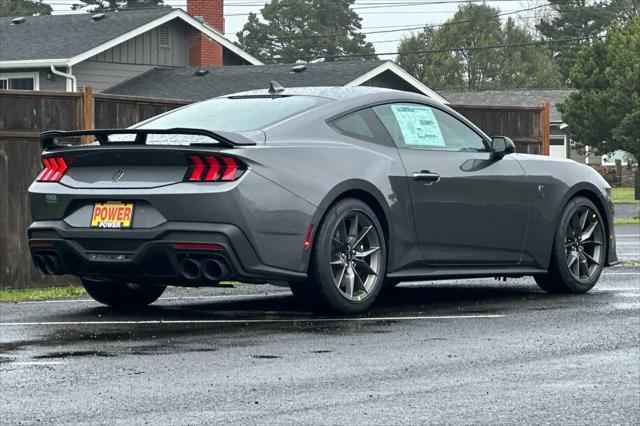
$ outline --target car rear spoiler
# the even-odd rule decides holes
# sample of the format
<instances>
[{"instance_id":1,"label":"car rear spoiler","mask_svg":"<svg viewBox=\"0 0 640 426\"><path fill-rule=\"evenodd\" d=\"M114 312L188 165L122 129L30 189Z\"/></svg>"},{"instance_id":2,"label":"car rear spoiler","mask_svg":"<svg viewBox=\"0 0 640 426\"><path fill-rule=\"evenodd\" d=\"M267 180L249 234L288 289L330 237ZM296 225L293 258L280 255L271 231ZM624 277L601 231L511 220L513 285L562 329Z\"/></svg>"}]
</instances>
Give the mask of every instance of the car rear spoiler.
<instances>
[{"instance_id":1,"label":"car rear spoiler","mask_svg":"<svg viewBox=\"0 0 640 426\"><path fill-rule=\"evenodd\" d=\"M193 135L205 136L215 140L214 144L230 148L239 146L256 145L256 142L238 133L222 131L211 131L202 129L188 128L172 128L170 129L102 129L80 130L67 131L55 130L44 132L40 134L40 143L43 149L53 149L79 145L59 144L57 139L70 137L91 136L95 136L100 145L146 145L147 135L152 134L170 134ZM135 140L129 142L125 141L109 141L109 135L126 134L136 135Z\"/></svg>"}]
</instances>

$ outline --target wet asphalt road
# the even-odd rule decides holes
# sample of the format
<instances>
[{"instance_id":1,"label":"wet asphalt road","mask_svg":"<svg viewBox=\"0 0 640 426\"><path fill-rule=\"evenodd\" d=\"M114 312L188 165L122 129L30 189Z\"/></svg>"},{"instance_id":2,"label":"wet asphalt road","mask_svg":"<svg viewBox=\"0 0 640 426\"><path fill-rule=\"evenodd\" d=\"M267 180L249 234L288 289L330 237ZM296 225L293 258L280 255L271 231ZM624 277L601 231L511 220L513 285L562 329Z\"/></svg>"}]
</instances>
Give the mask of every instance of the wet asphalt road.
<instances>
[{"instance_id":1,"label":"wet asphalt road","mask_svg":"<svg viewBox=\"0 0 640 426\"><path fill-rule=\"evenodd\" d=\"M636 224L631 224L627 225L615 225L616 233L616 243L617 253L620 260L636 260L640 259L640 225Z\"/></svg>"},{"instance_id":2,"label":"wet asphalt road","mask_svg":"<svg viewBox=\"0 0 640 426\"><path fill-rule=\"evenodd\" d=\"M577 296L550 296L542 293L531 279L510 280L505 283L485 279L403 285L390 293L367 317L320 319L300 309L286 289L268 286L240 286L234 289L171 290L157 304L139 313L113 312L87 300L10 304L0 305L0 420L4 424L346 424L492 423L637 424L640 420L640 267L609 267L597 287L589 294Z\"/></svg>"},{"instance_id":3,"label":"wet asphalt road","mask_svg":"<svg viewBox=\"0 0 640 426\"><path fill-rule=\"evenodd\" d=\"M154 306L138 312L114 312L87 299L0 305L0 424L348 424L503 424L544 423L581 424L638 424L640 420L640 266L608 267L594 291L581 296L548 296L529 278L499 282L489 279L404 284L392 291L366 316L351 318L325 318L312 315L296 304L287 288L241 285L234 288L200 289L170 289ZM620 259L640 259L640 226L616 226Z\"/></svg>"}]
</instances>

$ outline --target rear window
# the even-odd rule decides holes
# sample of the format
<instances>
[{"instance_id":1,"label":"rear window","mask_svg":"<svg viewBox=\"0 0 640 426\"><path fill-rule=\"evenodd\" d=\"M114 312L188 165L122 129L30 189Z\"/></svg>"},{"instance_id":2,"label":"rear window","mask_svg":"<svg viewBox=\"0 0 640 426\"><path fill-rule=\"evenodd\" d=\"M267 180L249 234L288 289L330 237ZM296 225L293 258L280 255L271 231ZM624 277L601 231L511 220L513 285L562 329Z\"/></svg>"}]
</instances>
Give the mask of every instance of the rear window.
<instances>
[{"instance_id":1,"label":"rear window","mask_svg":"<svg viewBox=\"0 0 640 426\"><path fill-rule=\"evenodd\" d=\"M217 98L191 105L148 120L135 127L142 128L164 129L177 127L190 128L196 128L214 131L242 131L259 130L294 115L328 102L328 99L308 96L287 96L275 98L264 97Z\"/></svg>"}]
</instances>

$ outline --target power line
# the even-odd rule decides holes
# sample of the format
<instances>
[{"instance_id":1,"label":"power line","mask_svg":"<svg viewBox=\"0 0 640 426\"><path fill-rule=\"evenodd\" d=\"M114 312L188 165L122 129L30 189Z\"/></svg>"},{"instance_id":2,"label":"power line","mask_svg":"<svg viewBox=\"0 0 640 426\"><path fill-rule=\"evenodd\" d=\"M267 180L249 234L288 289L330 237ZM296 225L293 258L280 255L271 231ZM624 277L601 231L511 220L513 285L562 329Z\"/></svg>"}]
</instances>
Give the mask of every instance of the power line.
<instances>
[{"instance_id":1,"label":"power line","mask_svg":"<svg viewBox=\"0 0 640 426\"><path fill-rule=\"evenodd\" d=\"M345 5L344 3L332 2L327 2L323 4L328 6L332 5L341 6L347 6L352 9L358 10L365 9L375 9L397 7L411 7L429 5L451 4L474 3L485 3L487 0L439 0L408 2L405 0L397 1L357 3L350 5ZM82 1L70 1L66 0L61 2L55 2L51 0L47 4L57 5L61 6L66 5L72 6L77 5L93 6L97 4L89 4ZM234 4L231 2L225 4L225 7L263 7L269 4L264 2L258 3L242 3ZM147 6L141 5L137 6L127 7L121 10L130 10L152 8L156 6ZM170 3L168 2L163 5L174 7L187 7L186 3ZM519 2L523 0L489 0L493 2ZM249 14L248 13L236 13L226 14L223 16L239 16ZM323 9L327 11L332 9ZM260 12L252 12L258 14ZM414 12L406 12L409 13L416 13Z\"/></svg>"},{"instance_id":2,"label":"power line","mask_svg":"<svg viewBox=\"0 0 640 426\"><path fill-rule=\"evenodd\" d=\"M400 38L402 39L397 39L377 40L368 40L368 42L373 43L382 43L401 42L403 41L407 38ZM528 21L533 19L537 19L537 17L533 16L530 16L526 17L521 17L520 19ZM438 24L442 26L446 24Z\"/></svg>"},{"instance_id":3,"label":"power line","mask_svg":"<svg viewBox=\"0 0 640 426\"><path fill-rule=\"evenodd\" d=\"M440 24L426 24L413 27L406 27L394 29L371 31L354 31L355 33L364 35L388 33L408 31L415 30L419 30L427 28L436 28L467 23L480 22L484 22L489 19L473 19L454 22L447 22ZM346 36L351 35L347 33L341 34L314 34L302 36L286 36L278 37L278 40L289 40L310 39ZM534 10L544 7L548 7L550 5L546 4L537 6L508 12L504 12L490 16L489 18L494 18Z\"/></svg>"},{"instance_id":4,"label":"power line","mask_svg":"<svg viewBox=\"0 0 640 426\"><path fill-rule=\"evenodd\" d=\"M405 52L392 52L376 53L372 54L368 53L358 54L334 55L301 56L289 57L284 57L258 58L267 61L272 60L278 61L285 60L315 60L325 58L339 59L346 58L359 58L375 56L400 55L413 55L435 53L441 53L465 51L476 51L506 48L512 48L563 43L590 40L590 37L583 37L581 38L576 38L555 40L532 42L513 44L508 44L474 47L461 47L441 49L424 50ZM597 38L604 38L602 36Z\"/></svg>"},{"instance_id":5,"label":"power line","mask_svg":"<svg viewBox=\"0 0 640 426\"><path fill-rule=\"evenodd\" d=\"M360 30L384 29L393 28L397 28L418 27L422 28L428 24L420 23L413 23L409 24L392 25L374 26L363 26ZM445 11L438 11L424 12L424 13L447 14L453 14L457 12L457 10L449 10ZM224 35L235 35L238 31L233 31L231 32L225 32ZM511 11L504 11L507 12L517 12L517 10L513 10ZM548 5L544 5L545 7Z\"/></svg>"},{"instance_id":6,"label":"power line","mask_svg":"<svg viewBox=\"0 0 640 426\"><path fill-rule=\"evenodd\" d=\"M482 3L487 1L496 2L519 2L523 0L440 0L408 2L405 0L403 1L372 3L356 3L349 5L337 2L329 2L322 4L329 6L333 5L340 6L347 6L353 9L387 8L392 7L405 7L429 5L444 4L477 3ZM61 2L57 2L54 0L50 0L45 3L53 5L80 5L93 6L98 4L88 3L81 0L75 1L71 1L65 0ZM265 2L258 3L244 3L240 4L226 3L223 5L226 7L263 7L271 3ZM159 8L154 5L147 6L143 5L137 6L130 6L121 10L131 9L154 8ZM166 2L163 6L178 7L185 7L187 3L172 3Z\"/></svg>"}]
</instances>

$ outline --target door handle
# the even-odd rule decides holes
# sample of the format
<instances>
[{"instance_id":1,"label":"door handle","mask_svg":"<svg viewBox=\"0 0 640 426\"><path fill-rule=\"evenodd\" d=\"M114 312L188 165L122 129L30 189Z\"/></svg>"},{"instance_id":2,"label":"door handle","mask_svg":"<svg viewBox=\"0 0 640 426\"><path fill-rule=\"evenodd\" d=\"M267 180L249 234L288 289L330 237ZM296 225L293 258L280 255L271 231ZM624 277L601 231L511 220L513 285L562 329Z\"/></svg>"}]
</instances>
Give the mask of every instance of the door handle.
<instances>
[{"instance_id":1,"label":"door handle","mask_svg":"<svg viewBox=\"0 0 640 426\"><path fill-rule=\"evenodd\" d=\"M440 179L440 175L436 173L433 173L427 170L423 170L423 171L413 173L413 180L417 181L421 181L425 183L426 184L431 184L439 181Z\"/></svg>"}]
</instances>

